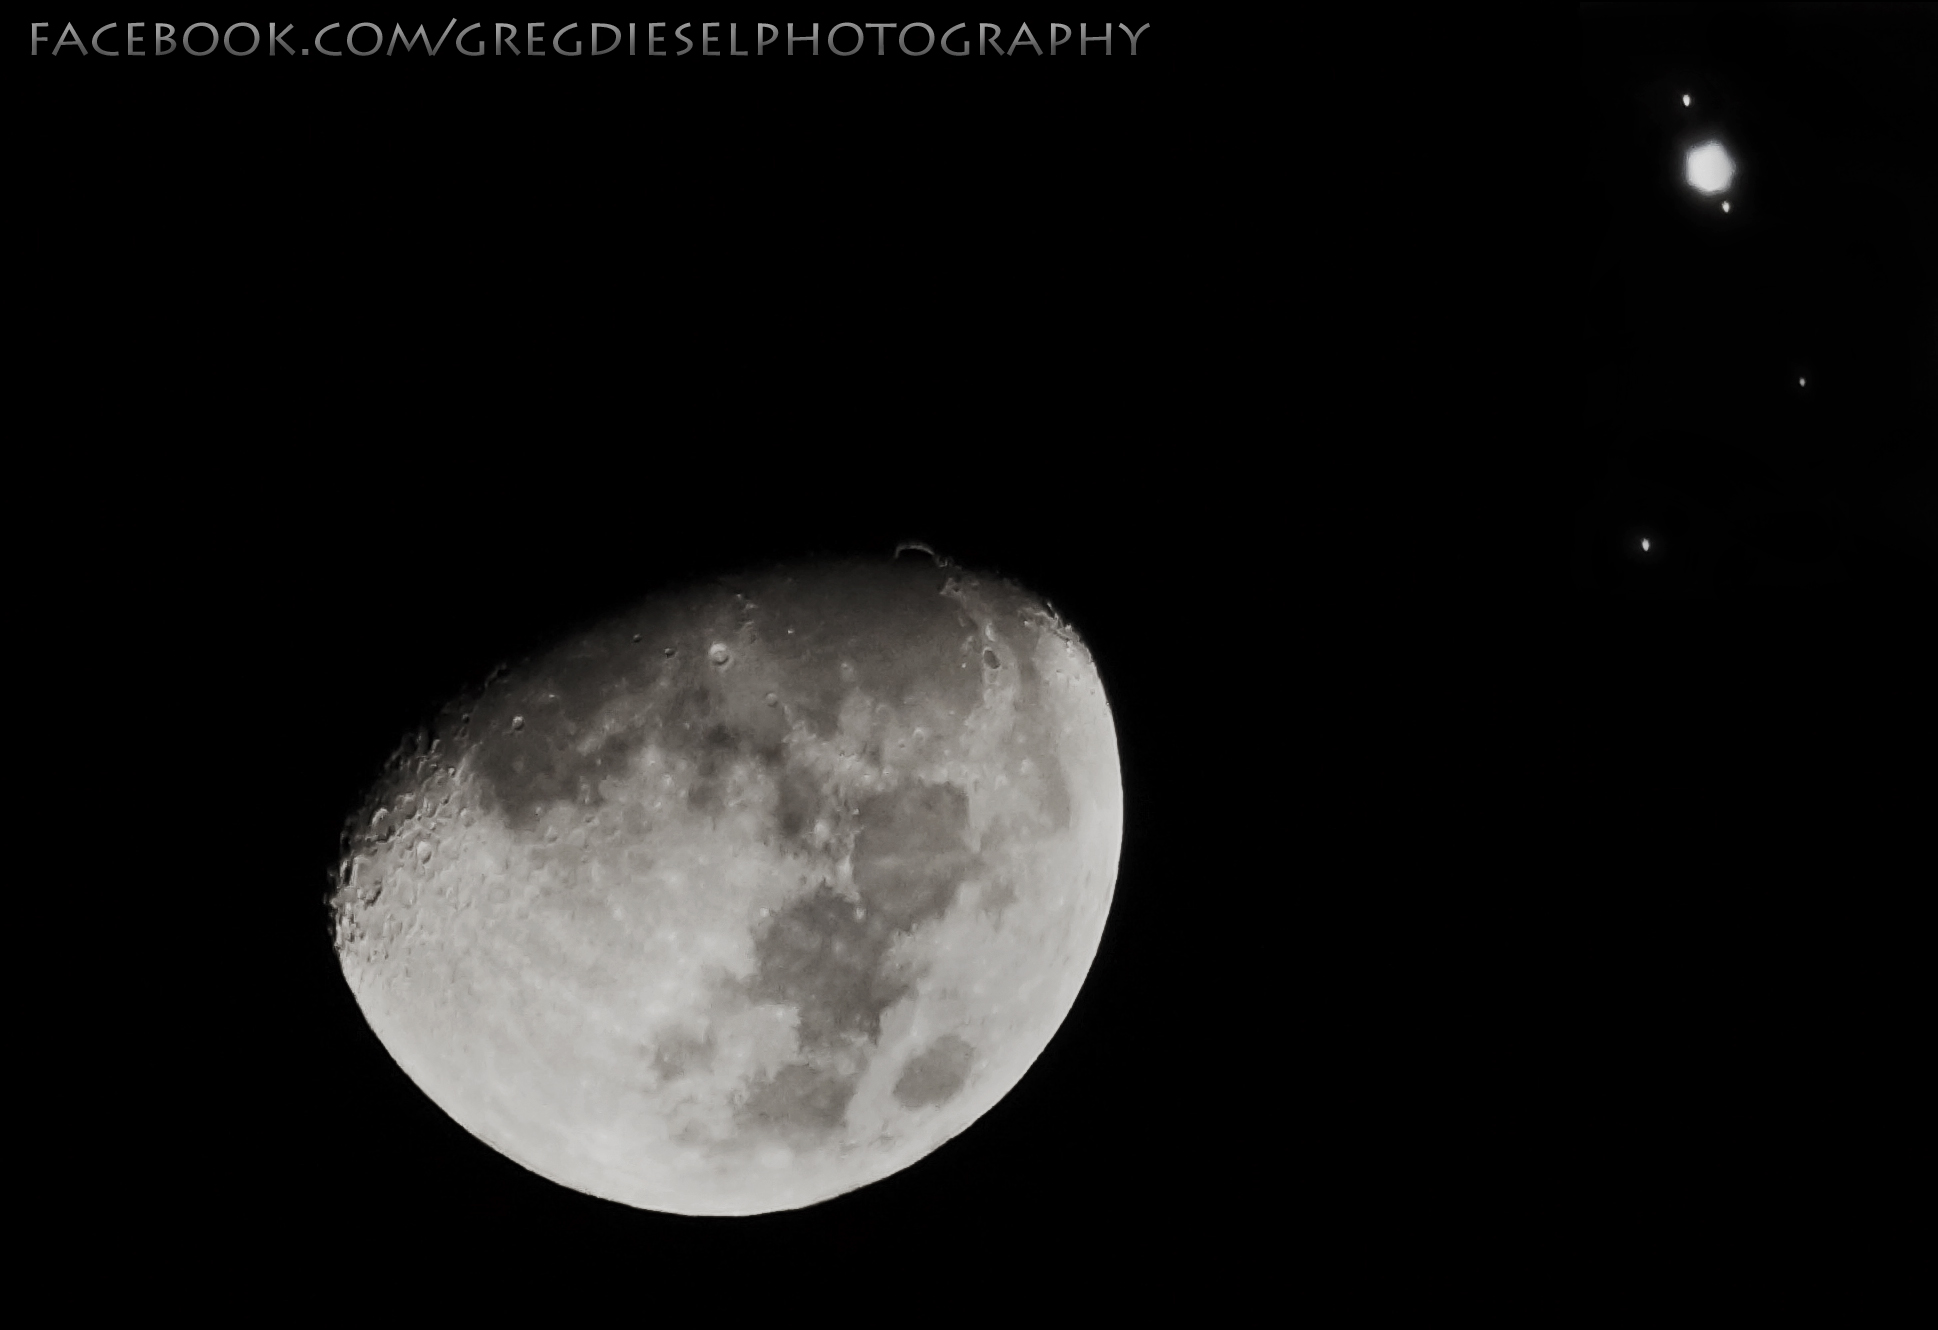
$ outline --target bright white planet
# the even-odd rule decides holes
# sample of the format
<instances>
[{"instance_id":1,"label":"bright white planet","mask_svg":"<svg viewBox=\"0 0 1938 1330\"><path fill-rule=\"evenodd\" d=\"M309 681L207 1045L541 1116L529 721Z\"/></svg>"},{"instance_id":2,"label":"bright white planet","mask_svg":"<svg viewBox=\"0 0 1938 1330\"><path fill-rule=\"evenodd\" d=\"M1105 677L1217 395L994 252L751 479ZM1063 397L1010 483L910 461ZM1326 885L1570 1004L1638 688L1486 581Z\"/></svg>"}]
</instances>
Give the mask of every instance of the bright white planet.
<instances>
[{"instance_id":1,"label":"bright white planet","mask_svg":"<svg viewBox=\"0 0 1938 1330\"><path fill-rule=\"evenodd\" d=\"M1685 93L1682 97L1682 104L1686 107L1690 106L1691 102L1691 97Z\"/></svg>"},{"instance_id":2,"label":"bright white planet","mask_svg":"<svg viewBox=\"0 0 1938 1330\"><path fill-rule=\"evenodd\" d=\"M1719 143L1707 142L1691 150L1686 157L1686 176L1688 183L1701 192L1713 194L1727 190L1735 172L1734 162Z\"/></svg>"},{"instance_id":3,"label":"bright white planet","mask_svg":"<svg viewBox=\"0 0 1938 1330\"><path fill-rule=\"evenodd\" d=\"M1016 584L905 559L802 564L656 598L496 678L400 751L352 827L332 904L338 957L365 1018L399 1066L451 1117L504 1155L565 1186L636 1207L692 1215L748 1215L812 1205L902 1170L969 1126L1021 1080L1070 1010L1099 946L1118 867L1124 809L1114 725L1094 662L1069 625Z\"/></svg>"},{"instance_id":4,"label":"bright white planet","mask_svg":"<svg viewBox=\"0 0 1938 1330\"><path fill-rule=\"evenodd\" d=\"M1650 542L1648 538L1643 538L1640 542L1641 549L1646 553L1650 548Z\"/></svg>"},{"instance_id":5,"label":"bright white planet","mask_svg":"<svg viewBox=\"0 0 1938 1330\"><path fill-rule=\"evenodd\" d=\"M1726 213L1730 211L1730 203L1726 201L1721 204L1722 210Z\"/></svg>"}]
</instances>

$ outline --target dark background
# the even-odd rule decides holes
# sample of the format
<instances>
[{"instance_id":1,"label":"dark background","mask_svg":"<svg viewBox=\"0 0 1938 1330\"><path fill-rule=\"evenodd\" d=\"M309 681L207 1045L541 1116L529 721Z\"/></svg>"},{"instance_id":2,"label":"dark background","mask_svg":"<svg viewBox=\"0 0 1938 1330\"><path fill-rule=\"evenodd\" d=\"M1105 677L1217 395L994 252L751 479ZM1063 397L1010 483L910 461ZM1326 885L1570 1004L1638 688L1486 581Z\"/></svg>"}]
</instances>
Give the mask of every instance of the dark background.
<instances>
[{"instance_id":1,"label":"dark background","mask_svg":"<svg viewBox=\"0 0 1938 1330\"><path fill-rule=\"evenodd\" d=\"M1582 590L1629 598L1887 598L1929 590L1938 559L1933 523L1932 439L1938 428L1938 270L1925 238L1938 218L1930 48L1938 21L1928 6L1775 6L1745 8L1585 6L1581 20L1580 161L1583 489L1575 572ZM1710 137L1724 143L1738 163L1728 214L1682 181L1683 150ZM1631 526L1653 532L1652 554L1640 558Z\"/></svg>"},{"instance_id":2,"label":"dark background","mask_svg":"<svg viewBox=\"0 0 1938 1330\"><path fill-rule=\"evenodd\" d=\"M1135 63L562 61L17 63L23 426L10 514L21 835L60 886L22 892L23 1030L49 1128L46 1236L85 1267L237 1298L540 1282L670 1310L723 1287L766 1305L1074 1296L1094 1304L1180 1293L1197 1309L1260 1278L1276 1299L1447 1299L1479 1272L1533 1261L1518 1225L1639 1270L1768 1269L1862 1228L1864 1256L1788 1267L1830 1289L1899 1249L1857 1221L1892 1177L1903 1104L1930 677L1931 162L1921 7L1584 7L1555 33L1438 11L1267 34L1155 18ZM330 958L322 906L343 815L416 719L499 662L663 581L809 549L884 551L911 537L1044 593L1094 647L1119 722L1128 805L1123 867L1103 951L1069 1022L1027 1080L977 1126L905 1174L809 1211L734 1223L641 1214L555 1188L473 1141L410 1085L362 1024ZM1684 83L1741 168L1725 227L1678 184ZM1492 461L1509 463L1502 507L1538 518L1494 567L1465 551ZM1573 220L1530 219L1527 142L1578 185ZM1564 322L1506 346L1492 301L1554 291ZM1662 535L1663 559L1627 557L1637 522ZM1482 304L1440 308L1447 281L1475 280Z\"/></svg>"},{"instance_id":3,"label":"dark background","mask_svg":"<svg viewBox=\"0 0 1938 1330\"><path fill-rule=\"evenodd\" d=\"M1688 1278L1728 1271L1759 1288L1817 1297L1889 1274L1905 1255L1891 1224L1911 1099L1902 1052L1914 970L1905 942L1922 888L1934 665L1938 320L1932 235L1938 234L1937 10L1928 5L1587 6L1580 10L1578 140L1579 431L1563 452L1568 557L1550 568L1553 613L1529 639L1544 681L1537 694L1549 830L1534 858L1576 888L1551 982L1579 998L1550 1030L1568 1068L1567 1152L1555 1185L1592 1200L1608 1255L1627 1268ZM1682 183L1683 149L1709 136L1724 142L1737 164L1730 214Z\"/></svg>"}]
</instances>

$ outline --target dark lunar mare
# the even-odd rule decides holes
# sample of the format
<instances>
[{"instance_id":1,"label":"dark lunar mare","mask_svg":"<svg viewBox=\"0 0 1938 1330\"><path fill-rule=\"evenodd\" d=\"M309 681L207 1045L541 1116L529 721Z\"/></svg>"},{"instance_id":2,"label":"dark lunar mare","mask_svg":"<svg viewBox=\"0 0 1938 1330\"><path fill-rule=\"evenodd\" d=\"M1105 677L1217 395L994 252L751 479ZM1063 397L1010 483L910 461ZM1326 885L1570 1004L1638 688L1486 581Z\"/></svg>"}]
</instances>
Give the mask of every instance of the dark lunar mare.
<instances>
[{"instance_id":1,"label":"dark lunar mare","mask_svg":"<svg viewBox=\"0 0 1938 1330\"><path fill-rule=\"evenodd\" d=\"M854 561L780 569L708 583L654 599L491 683L470 701L448 710L438 726L445 751L469 750L486 809L497 812L514 832L533 833L546 805L561 799L596 806L601 779L623 770L648 739L701 767L693 795L696 808L711 810L721 801L717 777L739 755L780 767L789 715L801 720L820 738L836 732L842 703L852 689L896 707L921 700L963 719L981 702L982 673L964 664L975 660L980 628L944 590L950 574L906 560L886 565ZM707 648L718 639L739 645L753 639L778 681L776 707L728 715L733 666L711 662ZM644 703L637 721L581 753L582 738L608 704L628 698Z\"/></svg>"},{"instance_id":2,"label":"dark lunar mare","mask_svg":"<svg viewBox=\"0 0 1938 1330\"><path fill-rule=\"evenodd\" d=\"M838 1129L870 1047L879 1039L881 1015L911 989L912 977L895 973L887 958L896 937L946 913L979 861L967 844L968 798L956 786L911 784L862 802L852 861L853 879L861 897L860 906L825 885L773 915L755 934L756 971L744 990L749 1000L790 1005L798 1011L797 1036L807 1060L784 1067L774 1077L755 1086L740 1114L745 1126L796 1141L820 1138ZM918 1093L946 1098L947 1066L917 1074ZM828 1056L845 1048L857 1053L854 1071L845 1075L826 1067Z\"/></svg>"},{"instance_id":3,"label":"dark lunar mare","mask_svg":"<svg viewBox=\"0 0 1938 1330\"><path fill-rule=\"evenodd\" d=\"M907 1063L893 1090L894 1097L905 1107L914 1108L933 1106L945 1102L959 1091L966 1079L974 1054L972 1046L955 1034L944 1034Z\"/></svg>"}]
</instances>

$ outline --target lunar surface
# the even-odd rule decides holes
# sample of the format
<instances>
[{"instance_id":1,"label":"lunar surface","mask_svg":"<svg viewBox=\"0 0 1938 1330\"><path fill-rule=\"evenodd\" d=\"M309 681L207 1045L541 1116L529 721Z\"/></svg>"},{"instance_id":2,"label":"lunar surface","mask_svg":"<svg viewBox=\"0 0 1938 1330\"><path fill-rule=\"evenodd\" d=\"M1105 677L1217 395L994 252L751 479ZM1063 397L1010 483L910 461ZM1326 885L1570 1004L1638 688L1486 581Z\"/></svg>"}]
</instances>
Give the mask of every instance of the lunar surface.
<instances>
[{"instance_id":1,"label":"lunar surface","mask_svg":"<svg viewBox=\"0 0 1938 1330\"><path fill-rule=\"evenodd\" d=\"M351 827L330 910L341 967L372 1030L413 1081L468 1131L531 1170L579 1191L642 1208L694 1215L744 1215L809 1206L904 1169L971 1125L1020 1080L1063 1021L1096 954L1113 892L1122 832L1122 790L1113 722L1093 660L1070 627L1016 584L908 557L793 565L662 596L494 677L400 749Z\"/></svg>"}]
</instances>

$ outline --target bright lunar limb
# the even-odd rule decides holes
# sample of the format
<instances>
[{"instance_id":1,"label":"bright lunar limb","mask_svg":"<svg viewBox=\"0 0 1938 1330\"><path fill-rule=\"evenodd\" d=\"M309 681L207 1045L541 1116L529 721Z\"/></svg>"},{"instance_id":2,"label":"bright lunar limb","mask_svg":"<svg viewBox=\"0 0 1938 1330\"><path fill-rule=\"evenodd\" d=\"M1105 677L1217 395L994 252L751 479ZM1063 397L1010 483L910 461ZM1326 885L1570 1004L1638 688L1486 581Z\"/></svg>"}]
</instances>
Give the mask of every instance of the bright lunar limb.
<instances>
[{"instance_id":1,"label":"bright lunar limb","mask_svg":"<svg viewBox=\"0 0 1938 1330\"><path fill-rule=\"evenodd\" d=\"M1734 162L1719 143L1709 142L1692 149L1686 157L1686 175L1688 183L1703 193L1719 193L1728 188L1735 172Z\"/></svg>"},{"instance_id":2,"label":"bright lunar limb","mask_svg":"<svg viewBox=\"0 0 1938 1330\"><path fill-rule=\"evenodd\" d=\"M360 1008L383 1045L425 1094L476 1136L529 1169L571 1188L637 1207L693 1215L746 1215L810 1206L902 1170L968 1127L1019 1082L1070 1010L1099 945L1116 877L1124 809L1114 727L1096 666L1072 629L1016 584L908 558L794 565L654 599L492 680L401 749L351 827L332 905L337 955Z\"/></svg>"}]
</instances>

